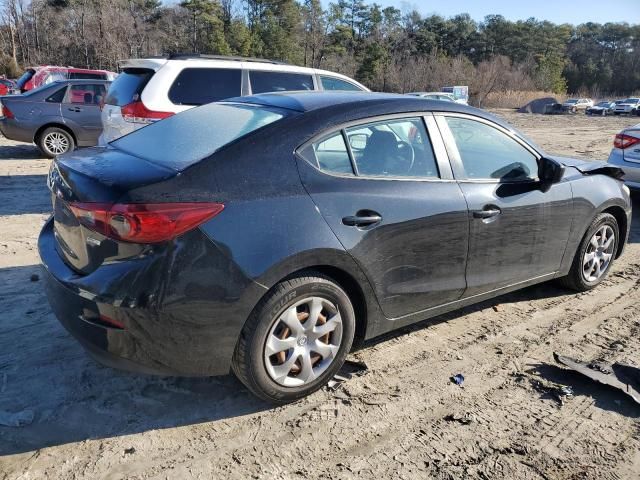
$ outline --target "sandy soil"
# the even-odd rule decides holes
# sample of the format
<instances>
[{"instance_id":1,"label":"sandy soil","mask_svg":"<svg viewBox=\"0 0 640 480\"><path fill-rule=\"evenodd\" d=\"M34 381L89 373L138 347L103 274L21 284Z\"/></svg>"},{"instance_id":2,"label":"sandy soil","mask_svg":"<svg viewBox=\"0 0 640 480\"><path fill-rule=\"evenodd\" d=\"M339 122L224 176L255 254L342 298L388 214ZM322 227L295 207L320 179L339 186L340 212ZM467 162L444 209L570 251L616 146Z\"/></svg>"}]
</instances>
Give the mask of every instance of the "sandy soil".
<instances>
[{"instance_id":1,"label":"sandy soil","mask_svg":"<svg viewBox=\"0 0 640 480\"><path fill-rule=\"evenodd\" d=\"M23 426L0 428L0 479L67 478L164 478L275 478L378 479L382 478L599 479L639 478L640 466L640 407L620 393L559 368L552 359L553 350L584 359L622 360L640 366L640 276L640 218L635 218L630 244L608 279L592 293L576 295L546 283L441 317L368 344L351 356L367 364L368 371L347 381L335 392L326 389L294 405L275 409L252 398L233 377L202 379L155 378L122 373L93 363L50 313L38 275L37 234L50 209L45 180L49 162L39 158L35 147L0 141L0 420L22 420ZM635 120L627 118L587 118L583 116L536 116L497 111L551 153L606 159L615 133ZM466 379L462 387L450 383L449 376L461 372ZM559 385L572 386L573 397L558 397Z\"/></svg>"}]
</instances>

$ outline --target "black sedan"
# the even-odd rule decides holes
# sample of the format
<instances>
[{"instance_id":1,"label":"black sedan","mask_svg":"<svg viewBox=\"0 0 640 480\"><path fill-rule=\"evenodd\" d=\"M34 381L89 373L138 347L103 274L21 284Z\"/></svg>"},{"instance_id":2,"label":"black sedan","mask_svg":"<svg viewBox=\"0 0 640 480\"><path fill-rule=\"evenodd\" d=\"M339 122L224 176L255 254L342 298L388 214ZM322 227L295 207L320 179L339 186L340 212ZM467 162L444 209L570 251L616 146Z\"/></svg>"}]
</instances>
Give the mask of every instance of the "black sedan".
<instances>
[{"instance_id":1,"label":"black sedan","mask_svg":"<svg viewBox=\"0 0 640 480\"><path fill-rule=\"evenodd\" d=\"M233 372L255 394L276 404L293 401L322 387L340 368L355 339L366 340L385 332L520 288L553 279L581 292L600 284L627 241L631 214L630 199L617 166L548 156L507 125L484 112L455 103L373 93L292 93L260 95L200 106L115 140L107 147L69 153L54 160L48 179L55 212L40 234L39 249L46 272L48 298L59 320L93 355L106 364L148 373L186 375L213 375Z\"/></svg>"}]
</instances>

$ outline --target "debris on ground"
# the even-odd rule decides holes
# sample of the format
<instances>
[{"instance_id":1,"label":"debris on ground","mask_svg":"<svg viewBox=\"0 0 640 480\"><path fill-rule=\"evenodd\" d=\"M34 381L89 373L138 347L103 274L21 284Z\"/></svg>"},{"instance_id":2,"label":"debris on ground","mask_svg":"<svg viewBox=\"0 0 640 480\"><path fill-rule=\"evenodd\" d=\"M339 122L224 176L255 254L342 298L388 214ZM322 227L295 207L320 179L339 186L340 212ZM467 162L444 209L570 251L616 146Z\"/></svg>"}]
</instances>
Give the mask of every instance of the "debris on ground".
<instances>
[{"instance_id":1,"label":"debris on ground","mask_svg":"<svg viewBox=\"0 0 640 480\"><path fill-rule=\"evenodd\" d=\"M34 418L34 414L33 410L27 409L19 412L13 413L4 411L0 411L0 425L4 426L13 427L20 427L28 425L32 423Z\"/></svg>"},{"instance_id":2,"label":"debris on ground","mask_svg":"<svg viewBox=\"0 0 640 480\"><path fill-rule=\"evenodd\" d=\"M132 447L124 449L124 454L127 455L134 454L136 451L135 447Z\"/></svg>"},{"instance_id":3,"label":"debris on ground","mask_svg":"<svg viewBox=\"0 0 640 480\"><path fill-rule=\"evenodd\" d=\"M600 383L611 386L624 392L640 404L640 368L620 363L611 363L600 361L594 361L587 363L558 354L554 352L554 359L558 362L581 374L586 376Z\"/></svg>"},{"instance_id":4,"label":"debris on ground","mask_svg":"<svg viewBox=\"0 0 640 480\"><path fill-rule=\"evenodd\" d=\"M450 422L455 422L459 423L463 425L468 425L476 420L474 415L468 412L463 414L455 413L449 414L444 417L444 420Z\"/></svg>"},{"instance_id":5,"label":"debris on ground","mask_svg":"<svg viewBox=\"0 0 640 480\"><path fill-rule=\"evenodd\" d=\"M340 370L328 383L329 390L335 391L345 382L355 376L360 376L368 371L368 366L363 361L346 360L343 366Z\"/></svg>"},{"instance_id":6,"label":"debris on ground","mask_svg":"<svg viewBox=\"0 0 640 480\"><path fill-rule=\"evenodd\" d=\"M459 373L450 377L451 382L461 387L465 379L463 375Z\"/></svg>"}]
</instances>

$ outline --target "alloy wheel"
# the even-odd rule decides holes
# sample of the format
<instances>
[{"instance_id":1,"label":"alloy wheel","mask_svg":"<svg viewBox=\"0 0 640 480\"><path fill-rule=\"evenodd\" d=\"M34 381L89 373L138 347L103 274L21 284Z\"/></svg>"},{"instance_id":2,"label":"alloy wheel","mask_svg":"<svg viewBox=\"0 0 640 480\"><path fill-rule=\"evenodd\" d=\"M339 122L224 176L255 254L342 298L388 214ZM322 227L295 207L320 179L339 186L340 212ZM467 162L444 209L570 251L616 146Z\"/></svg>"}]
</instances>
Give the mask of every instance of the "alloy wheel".
<instances>
[{"instance_id":1,"label":"alloy wheel","mask_svg":"<svg viewBox=\"0 0 640 480\"><path fill-rule=\"evenodd\" d=\"M587 246L583 259L583 277L588 282L593 282L598 280L606 271L610 263L613 256L615 245L615 230L609 225L603 225L592 236Z\"/></svg>"},{"instance_id":2,"label":"alloy wheel","mask_svg":"<svg viewBox=\"0 0 640 480\"><path fill-rule=\"evenodd\" d=\"M333 362L340 348L342 337L342 321L338 307L332 302L322 297L307 297L286 309L274 322L265 341L264 352L264 361L268 375L278 384L288 387L297 387L312 382L325 372Z\"/></svg>"},{"instance_id":3,"label":"alloy wheel","mask_svg":"<svg viewBox=\"0 0 640 480\"><path fill-rule=\"evenodd\" d=\"M58 155L65 153L69 148L70 141L67 136L59 132L51 132L46 135L44 139L44 144L47 149L51 154Z\"/></svg>"}]
</instances>

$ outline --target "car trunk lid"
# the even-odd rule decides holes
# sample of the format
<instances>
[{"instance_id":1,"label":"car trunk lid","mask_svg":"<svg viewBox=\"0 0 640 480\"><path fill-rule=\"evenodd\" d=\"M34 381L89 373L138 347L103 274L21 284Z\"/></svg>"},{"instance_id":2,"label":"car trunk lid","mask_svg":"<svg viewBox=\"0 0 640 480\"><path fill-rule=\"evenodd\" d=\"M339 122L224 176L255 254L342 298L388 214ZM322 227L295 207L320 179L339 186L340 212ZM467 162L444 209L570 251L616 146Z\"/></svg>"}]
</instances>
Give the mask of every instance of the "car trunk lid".
<instances>
[{"instance_id":1,"label":"car trunk lid","mask_svg":"<svg viewBox=\"0 0 640 480\"><path fill-rule=\"evenodd\" d=\"M145 249L143 245L115 241L82 225L72 210L74 204L85 203L111 205L131 190L174 177L178 172L169 168L153 164L134 156L112 148L104 148L96 147L73 152L53 160L48 179L48 186L51 192L54 221L54 230L58 252L66 263L79 273L89 273L107 260L126 258L140 254Z\"/></svg>"}]
</instances>

